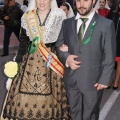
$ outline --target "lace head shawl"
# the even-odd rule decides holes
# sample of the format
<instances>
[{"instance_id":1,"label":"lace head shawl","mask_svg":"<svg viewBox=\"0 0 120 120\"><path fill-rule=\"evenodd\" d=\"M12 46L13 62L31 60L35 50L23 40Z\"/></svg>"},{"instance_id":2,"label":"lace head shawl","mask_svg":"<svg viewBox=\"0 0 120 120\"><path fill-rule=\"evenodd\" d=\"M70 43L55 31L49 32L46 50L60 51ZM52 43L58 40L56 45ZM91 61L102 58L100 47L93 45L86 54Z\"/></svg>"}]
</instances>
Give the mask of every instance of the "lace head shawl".
<instances>
[{"instance_id":1,"label":"lace head shawl","mask_svg":"<svg viewBox=\"0 0 120 120\"><path fill-rule=\"evenodd\" d=\"M65 18L65 13L59 8L58 7L56 1L57 0L52 0L51 5L51 11L46 21L45 26L45 30L43 34L43 43L51 43L56 41L60 32L61 28L62 22L66 17ZM31 36L29 31L28 26L25 19L25 15L27 11L35 10L35 12L37 8L36 6L36 2L35 0L31 0L27 9L23 16L22 15L21 21L21 25L26 31L27 36L31 39L30 40L31 42L33 38Z\"/></svg>"},{"instance_id":2,"label":"lace head shawl","mask_svg":"<svg viewBox=\"0 0 120 120\"><path fill-rule=\"evenodd\" d=\"M100 6L99 3L100 5L100 0L97 0L96 5L95 3L94 9L96 10L101 7ZM107 2L106 1L105 8L110 9Z\"/></svg>"},{"instance_id":3,"label":"lace head shawl","mask_svg":"<svg viewBox=\"0 0 120 120\"><path fill-rule=\"evenodd\" d=\"M74 14L73 10L71 6L68 2L64 2L69 5L69 9L67 18L70 18L74 16Z\"/></svg>"}]
</instances>

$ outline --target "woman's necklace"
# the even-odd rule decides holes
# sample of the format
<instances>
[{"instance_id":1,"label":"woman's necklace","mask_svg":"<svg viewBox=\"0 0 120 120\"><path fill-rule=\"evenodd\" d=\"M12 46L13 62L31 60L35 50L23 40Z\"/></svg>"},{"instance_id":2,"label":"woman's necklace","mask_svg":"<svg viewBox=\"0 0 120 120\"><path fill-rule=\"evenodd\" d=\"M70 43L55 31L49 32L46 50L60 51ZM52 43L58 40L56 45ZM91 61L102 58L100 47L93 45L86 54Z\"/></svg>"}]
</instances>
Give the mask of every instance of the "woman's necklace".
<instances>
[{"instance_id":1,"label":"woman's necklace","mask_svg":"<svg viewBox=\"0 0 120 120\"><path fill-rule=\"evenodd\" d=\"M36 12L36 13L38 17L39 23L40 36L40 40L43 40L43 36L45 24L51 10L52 9L50 9L45 18L42 24L38 13L38 8Z\"/></svg>"},{"instance_id":2,"label":"woman's necklace","mask_svg":"<svg viewBox=\"0 0 120 120\"><path fill-rule=\"evenodd\" d=\"M38 8L36 12L38 17L39 22L39 26L45 26L45 23L48 17L51 10L52 9L50 9L45 18L42 24L38 13Z\"/></svg>"}]
</instances>

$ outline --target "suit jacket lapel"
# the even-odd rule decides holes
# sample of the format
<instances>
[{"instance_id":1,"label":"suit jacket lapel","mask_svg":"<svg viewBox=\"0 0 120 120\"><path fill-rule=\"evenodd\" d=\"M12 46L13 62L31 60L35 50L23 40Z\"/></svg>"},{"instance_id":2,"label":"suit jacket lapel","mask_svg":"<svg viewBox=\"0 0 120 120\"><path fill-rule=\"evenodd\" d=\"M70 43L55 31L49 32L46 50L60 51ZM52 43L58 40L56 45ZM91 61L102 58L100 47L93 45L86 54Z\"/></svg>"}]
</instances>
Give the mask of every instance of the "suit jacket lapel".
<instances>
[{"instance_id":1,"label":"suit jacket lapel","mask_svg":"<svg viewBox=\"0 0 120 120\"><path fill-rule=\"evenodd\" d=\"M75 37L75 39L77 43L78 44L79 44L77 32L77 19L76 21L74 16L72 23L72 27L73 33Z\"/></svg>"}]
</instances>

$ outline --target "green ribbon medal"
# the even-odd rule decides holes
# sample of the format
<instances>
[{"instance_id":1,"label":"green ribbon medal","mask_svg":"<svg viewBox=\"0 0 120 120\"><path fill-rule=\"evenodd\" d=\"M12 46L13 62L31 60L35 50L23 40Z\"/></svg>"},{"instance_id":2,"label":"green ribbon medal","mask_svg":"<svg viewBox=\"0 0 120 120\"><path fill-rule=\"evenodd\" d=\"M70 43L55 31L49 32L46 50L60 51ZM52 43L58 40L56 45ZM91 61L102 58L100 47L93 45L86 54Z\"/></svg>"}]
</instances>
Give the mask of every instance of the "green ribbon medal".
<instances>
[{"instance_id":1,"label":"green ribbon medal","mask_svg":"<svg viewBox=\"0 0 120 120\"><path fill-rule=\"evenodd\" d=\"M15 19L14 21L14 26L18 25L17 24L17 21Z\"/></svg>"},{"instance_id":2,"label":"green ribbon medal","mask_svg":"<svg viewBox=\"0 0 120 120\"><path fill-rule=\"evenodd\" d=\"M83 42L81 43L85 45L89 43L91 39L93 32L93 31L95 27L96 22L95 20L92 24L91 28L90 29L90 36Z\"/></svg>"},{"instance_id":3,"label":"green ribbon medal","mask_svg":"<svg viewBox=\"0 0 120 120\"><path fill-rule=\"evenodd\" d=\"M35 36L37 37L34 37L34 39L32 41L29 53L29 55L34 53L37 49L39 44L39 37Z\"/></svg>"}]
</instances>

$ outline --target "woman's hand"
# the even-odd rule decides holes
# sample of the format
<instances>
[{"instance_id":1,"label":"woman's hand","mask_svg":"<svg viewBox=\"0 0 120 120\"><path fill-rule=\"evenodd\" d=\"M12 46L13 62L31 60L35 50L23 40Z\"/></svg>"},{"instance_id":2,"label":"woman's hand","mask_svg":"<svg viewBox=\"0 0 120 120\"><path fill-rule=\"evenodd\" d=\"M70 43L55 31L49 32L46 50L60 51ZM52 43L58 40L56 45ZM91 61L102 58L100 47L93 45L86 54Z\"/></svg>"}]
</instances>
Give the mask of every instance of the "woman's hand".
<instances>
[{"instance_id":1,"label":"woman's hand","mask_svg":"<svg viewBox=\"0 0 120 120\"><path fill-rule=\"evenodd\" d=\"M60 50L64 52L68 52L68 46L64 44L60 47Z\"/></svg>"}]
</instances>

